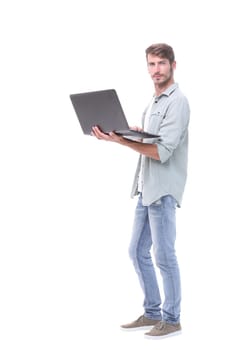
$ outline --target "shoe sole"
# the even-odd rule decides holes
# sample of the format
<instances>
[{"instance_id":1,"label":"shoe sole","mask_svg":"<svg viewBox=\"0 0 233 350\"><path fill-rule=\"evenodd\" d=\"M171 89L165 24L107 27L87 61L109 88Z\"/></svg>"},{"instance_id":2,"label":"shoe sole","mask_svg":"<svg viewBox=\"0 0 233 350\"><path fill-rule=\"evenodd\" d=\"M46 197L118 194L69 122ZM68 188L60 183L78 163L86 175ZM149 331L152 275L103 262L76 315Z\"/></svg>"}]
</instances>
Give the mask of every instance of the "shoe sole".
<instances>
[{"instance_id":1,"label":"shoe sole","mask_svg":"<svg viewBox=\"0 0 233 350\"><path fill-rule=\"evenodd\" d=\"M171 337L173 336L180 335L182 334L182 330L177 330L179 331L172 332L168 334L160 336L147 335L146 333L144 336L144 338L151 340L158 340Z\"/></svg>"}]
</instances>

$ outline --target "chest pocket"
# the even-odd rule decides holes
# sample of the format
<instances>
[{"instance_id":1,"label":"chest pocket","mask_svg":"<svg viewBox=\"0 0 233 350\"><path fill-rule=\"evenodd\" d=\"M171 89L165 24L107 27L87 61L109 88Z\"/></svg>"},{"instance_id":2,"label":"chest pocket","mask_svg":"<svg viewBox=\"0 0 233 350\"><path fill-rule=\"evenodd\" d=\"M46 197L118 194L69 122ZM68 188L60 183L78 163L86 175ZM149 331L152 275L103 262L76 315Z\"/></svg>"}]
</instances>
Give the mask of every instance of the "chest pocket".
<instances>
[{"instance_id":1,"label":"chest pocket","mask_svg":"<svg viewBox=\"0 0 233 350\"><path fill-rule=\"evenodd\" d=\"M161 111L156 111L158 112L151 113L150 117L149 115L148 128L148 132L155 133L153 134L158 134L159 132L160 126L162 122L165 117L165 114L160 112Z\"/></svg>"}]
</instances>

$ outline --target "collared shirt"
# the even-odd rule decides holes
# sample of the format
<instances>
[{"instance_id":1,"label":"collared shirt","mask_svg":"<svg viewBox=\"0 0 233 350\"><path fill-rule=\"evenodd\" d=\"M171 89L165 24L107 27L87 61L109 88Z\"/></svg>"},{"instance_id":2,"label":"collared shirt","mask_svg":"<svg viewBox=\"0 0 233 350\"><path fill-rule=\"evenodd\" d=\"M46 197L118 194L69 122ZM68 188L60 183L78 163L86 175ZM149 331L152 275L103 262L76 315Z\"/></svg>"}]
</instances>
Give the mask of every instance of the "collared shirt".
<instances>
[{"instance_id":1,"label":"collared shirt","mask_svg":"<svg viewBox=\"0 0 233 350\"><path fill-rule=\"evenodd\" d=\"M153 139L145 139L144 142L153 144L157 144L160 160L158 161L148 157L140 155L136 171L131 195L134 196L138 194L138 181L140 170L142 171L140 178L142 182L141 187L143 205L149 205L158 200L163 196L168 195L172 195L180 207L187 176L188 148L188 127L190 115L189 103L187 99L180 90L177 83L174 83L158 97L156 97L151 109L147 127L148 132L160 135L161 140ZM147 109L143 115L142 122L143 128Z\"/></svg>"}]
</instances>

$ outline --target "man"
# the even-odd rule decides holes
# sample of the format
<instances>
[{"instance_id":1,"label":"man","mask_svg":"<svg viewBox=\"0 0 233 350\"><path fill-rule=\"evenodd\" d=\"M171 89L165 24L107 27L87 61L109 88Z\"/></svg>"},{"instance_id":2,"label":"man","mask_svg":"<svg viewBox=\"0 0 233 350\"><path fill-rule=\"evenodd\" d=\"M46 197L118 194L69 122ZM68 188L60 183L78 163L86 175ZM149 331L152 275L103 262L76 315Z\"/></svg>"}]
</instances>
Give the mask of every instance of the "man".
<instances>
[{"instance_id":1,"label":"man","mask_svg":"<svg viewBox=\"0 0 233 350\"><path fill-rule=\"evenodd\" d=\"M166 44L154 44L146 49L146 55L148 70L154 84L155 92L152 100L143 115L142 122L143 129L151 133L160 135L160 139L148 139L133 141L117 135L112 132L104 135L98 127L93 127L93 135L102 140L115 142L128 147L140 154L132 191L132 196L138 195L138 201L136 209L131 242L129 252L139 279L144 295L144 314L135 321L121 326L124 330L151 328L145 335L154 339L176 334L181 332L180 317L181 289L179 269L175 250L176 228L176 206L180 207L186 180L188 151L188 128L190 113L188 101L174 81L174 72L176 65L173 48ZM161 308L161 297L151 254L152 246L156 265L160 271L162 277L164 294L164 301Z\"/></svg>"}]
</instances>

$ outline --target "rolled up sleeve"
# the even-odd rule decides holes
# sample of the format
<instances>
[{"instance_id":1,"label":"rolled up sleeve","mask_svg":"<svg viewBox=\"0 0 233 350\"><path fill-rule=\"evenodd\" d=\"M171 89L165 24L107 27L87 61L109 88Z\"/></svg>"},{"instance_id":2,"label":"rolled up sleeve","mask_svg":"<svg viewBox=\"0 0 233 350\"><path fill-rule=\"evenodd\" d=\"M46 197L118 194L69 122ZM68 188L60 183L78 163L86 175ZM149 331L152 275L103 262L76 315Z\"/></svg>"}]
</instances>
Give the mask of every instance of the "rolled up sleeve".
<instances>
[{"instance_id":1,"label":"rolled up sleeve","mask_svg":"<svg viewBox=\"0 0 233 350\"><path fill-rule=\"evenodd\" d=\"M157 143L159 157L162 164L169 160L173 153L180 143L188 127L190 114L189 105L187 100L185 96L179 96L172 101L167 110L163 118L160 128L159 132L161 141Z\"/></svg>"}]
</instances>

